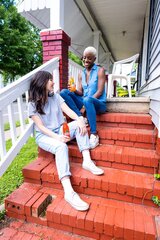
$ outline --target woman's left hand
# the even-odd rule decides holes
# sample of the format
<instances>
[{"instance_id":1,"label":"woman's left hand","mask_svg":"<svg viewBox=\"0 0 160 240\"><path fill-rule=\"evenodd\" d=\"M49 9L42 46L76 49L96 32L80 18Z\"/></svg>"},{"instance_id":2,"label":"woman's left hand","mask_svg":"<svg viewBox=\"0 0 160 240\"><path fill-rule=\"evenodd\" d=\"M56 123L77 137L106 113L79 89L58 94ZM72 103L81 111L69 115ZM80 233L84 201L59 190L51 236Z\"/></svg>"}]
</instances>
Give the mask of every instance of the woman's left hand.
<instances>
[{"instance_id":1,"label":"woman's left hand","mask_svg":"<svg viewBox=\"0 0 160 240\"><path fill-rule=\"evenodd\" d=\"M77 121L79 129L80 129L80 133L81 135L85 135L87 132L87 130L83 117L78 117Z\"/></svg>"}]
</instances>

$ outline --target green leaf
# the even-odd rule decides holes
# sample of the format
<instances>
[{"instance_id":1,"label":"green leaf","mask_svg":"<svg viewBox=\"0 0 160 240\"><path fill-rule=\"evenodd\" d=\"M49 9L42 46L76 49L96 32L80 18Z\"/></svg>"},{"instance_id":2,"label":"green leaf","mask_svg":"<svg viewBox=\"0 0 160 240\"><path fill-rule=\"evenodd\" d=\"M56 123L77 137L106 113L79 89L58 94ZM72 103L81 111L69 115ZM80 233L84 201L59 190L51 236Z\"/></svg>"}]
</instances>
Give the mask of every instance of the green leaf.
<instances>
[{"instance_id":1,"label":"green leaf","mask_svg":"<svg viewBox=\"0 0 160 240\"><path fill-rule=\"evenodd\" d=\"M160 180L160 174L154 174L154 178L157 180Z\"/></svg>"},{"instance_id":2,"label":"green leaf","mask_svg":"<svg viewBox=\"0 0 160 240\"><path fill-rule=\"evenodd\" d=\"M160 206L160 201L158 197L159 196L152 196L152 200L156 205Z\"/></svg>"}]
</instances>

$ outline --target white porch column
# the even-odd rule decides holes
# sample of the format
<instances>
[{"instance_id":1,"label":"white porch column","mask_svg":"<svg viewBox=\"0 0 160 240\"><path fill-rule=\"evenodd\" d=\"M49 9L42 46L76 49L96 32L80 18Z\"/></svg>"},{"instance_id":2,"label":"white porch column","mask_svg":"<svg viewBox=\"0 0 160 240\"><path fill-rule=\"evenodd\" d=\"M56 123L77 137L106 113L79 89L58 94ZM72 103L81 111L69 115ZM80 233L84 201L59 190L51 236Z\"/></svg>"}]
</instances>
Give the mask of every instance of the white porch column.
<instances>
[{"instance_id":1,"label":"white porch column","mask_svg":"<svg viewBox=\"0 0 160 240\"><path fill-rule=\"evenodd\" d=\"M100 38L101 32L100 31L96 31L94 32L93 33L94 38L93 41L93 45L96 49L97 50L97 54L95 63L98 63L99 61L99 48Z\"/></svg>"},{"instance_id":2,"label":"white porch column","mask_svg":"<svg viewBox=\"0 0 160 240\"><path fill-rule=\"evenodd\" d=\"M108 73L110 73L110 58L111 54L112 53L108 52L106 54L106 68Z\"/></svg>"},{"instance_id":3,"label":"white porch column","mask_svg":"<svg viewBox=\"0 0 160 240\"><path fill-rule=\"evenodd\" d=\"M52 0L50 11L50 29L54 30L61 29L63 30L64 28L64 0Z\"/></svg>"}]
</instances>

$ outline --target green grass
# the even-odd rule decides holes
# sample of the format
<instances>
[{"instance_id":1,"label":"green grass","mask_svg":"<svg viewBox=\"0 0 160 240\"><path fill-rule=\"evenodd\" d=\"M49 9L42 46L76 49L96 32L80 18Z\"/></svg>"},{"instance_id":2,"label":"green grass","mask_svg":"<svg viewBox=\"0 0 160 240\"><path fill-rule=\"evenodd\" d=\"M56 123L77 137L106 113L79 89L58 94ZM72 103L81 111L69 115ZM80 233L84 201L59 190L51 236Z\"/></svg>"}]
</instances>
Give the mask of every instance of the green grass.
<instances>
[{"instance_id":1,"label":"green grass","mask_svg":"<svg viewBox=\"0 0 160 240\"><path fill-rule=\"evenodd\" d=\"M4 131L10 130L10 124L9 123L5 123L4 126ZM16 127L19 127L20 126L20 122L18 121L16 121ZM25 123L28 124L29 122L28 118L27 120L26 118Z\"/></svg>"},{"instance_id":2,"label":"green grass","mask_svg":"<svg viewBox=\"0 0 160 240\"><path fill-rule=\"evenodd\" d=\"M24 145L19 153L15 158L7 170L4 174L0 179L0 205L5 202L4 201L5 197L6 197L17 188L21 185L23 181L22 168L37 157L37 152L38 154L37 147L37 146L33 137L30 137L26 144ZM6 148L9 149L10 149L11 145L11 140L8 140L6 143Z\"/></svg>"},{"instance_id":3,"label":"green grass","mask_svg":"<svg viewBox=\"0 0 160 240\"><path fill-rule=\"evenodd\" d=\"M0 212L0 223L1 221L2 220L4 219L5 211L5 210L1 211Z\"/></svg>"}]
</instances>

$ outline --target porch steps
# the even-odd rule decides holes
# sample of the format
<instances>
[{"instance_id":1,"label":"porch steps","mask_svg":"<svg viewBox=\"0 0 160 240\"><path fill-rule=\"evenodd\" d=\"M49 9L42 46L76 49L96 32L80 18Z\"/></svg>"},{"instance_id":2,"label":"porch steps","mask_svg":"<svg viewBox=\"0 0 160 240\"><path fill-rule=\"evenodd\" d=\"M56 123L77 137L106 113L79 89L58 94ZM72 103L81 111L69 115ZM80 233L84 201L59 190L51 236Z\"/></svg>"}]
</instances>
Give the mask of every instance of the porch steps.
<instances>
[{"instance_id":1,"label":"porch steps","mask_svg":"<svg viewBox=\"0 0 160 240\"><path fill-rule=\"evenodd\" d=\"M159 213L159 209L138 204L124 202L105 198L80 194L82 198L90 204L90 210L85 212L80 212L73 209L64 199L62 190L44 187L40 185L36 185L36 189L33 184L28 183L24 183L20 188L10 195L6 201L6 207L8 212L8 216L21 219L46 226L55 228L77 234L97 239L107 240L108 239L146 239L150 240L155 239L155 227L153 219ZM43 216L33 216L33 212L37 212L40 205L40 200L43 195L52 196L52 203L46 208Z\"/></svg>"},{"instance_id":2,"label":"porch steps","mask_svg":"<svg viewBox=\"0 0 160 240\"><path fill-rule=\"evenodd\" d=\"M129 113L149 113L149 109L150 99L147 97L140 97L126 98L118 97L120 98L112 97L114 98L107 99L107 110L108 112Z\"/></svg>"},{"instance_id":3,"label":"porch steps","mask_svg":"<svg viewBox=\"0 0 160 240\"><path fill-rule=\"evenodd\" d=\"M68 143L72 175L71 179L74 189L79 192L82 198L90 204L90 209L86 212L79 212L70 207L70 205L64 201L62 189L55 166L54 156L39 148L38 158L23 169L24 179L25 183L8 197L5 202L7 215L11 217L27 220L27 221L62 230L88 237L101 240L124 239L150 240L155 239L157 235L154 217L159 215L160 211L153 203L151 199L154 194L160 198L160 182L156 181L152 175L158 171L158 164L160 157L155 151L156 143L157 133L153 125L149 114L137 113L110 113L112 112L97 116L98 131L101 145L90 151L92 158L96 163L104 169L105 173L103 176L96 176L81 168L82 157L75 142Z\"/></svg>"},{"instance_id":4,"label":"porch steps","mask_svg":"<svg viewBox=\"0 0 160 240\"><path fill-rule=\"evenodd\" d=\"M78 192L90 195L113 199L120 200L133 203L144 203L145 205L154 206L153 202L151 201L152 195L157 195L160 199L160 182L155 182L153 175L144 173L140 173L131 171L121 170L112 168L103 167L105 174L100 177L92 174L81 168L81 164L71 162L71 166L72 177L72 181L74 188ZM53 161L48 161L48 165L42 165L43 159L38 159L23 169L23 173L25 182L31 183L40 184L44 186L53 188L62 189L58 176L55 164Z\"/></svg>"}]
</instances>

